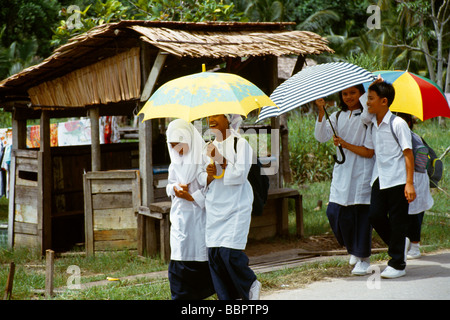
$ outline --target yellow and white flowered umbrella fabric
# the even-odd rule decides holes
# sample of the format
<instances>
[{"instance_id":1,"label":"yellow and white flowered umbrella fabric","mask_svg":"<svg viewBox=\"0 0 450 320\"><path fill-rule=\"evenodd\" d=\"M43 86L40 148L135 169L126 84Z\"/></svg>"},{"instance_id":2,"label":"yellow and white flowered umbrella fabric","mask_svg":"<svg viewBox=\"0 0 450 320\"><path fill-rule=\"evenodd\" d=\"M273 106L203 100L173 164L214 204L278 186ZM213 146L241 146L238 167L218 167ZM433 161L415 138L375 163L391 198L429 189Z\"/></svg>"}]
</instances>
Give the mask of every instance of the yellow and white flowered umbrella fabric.
<instances>
[{"instance_id":1,"label":"yellow and white flowered umbrella fabric","mask_svg":"<svg viewBox=\"0 0 450 320\"><path fill-rule=\"evenodd\" d=\"M156 118L181 118L189 122L209 116L220 114L239 114L245 116L252 111L267 106L276 106L274 102L260 89L255 85L249 81L235 74L215 72L201 72L172 80L164 84L156 91L152 95L140 111L139 114L144 114L143 121Z\"/></svg>"}]
</instances>

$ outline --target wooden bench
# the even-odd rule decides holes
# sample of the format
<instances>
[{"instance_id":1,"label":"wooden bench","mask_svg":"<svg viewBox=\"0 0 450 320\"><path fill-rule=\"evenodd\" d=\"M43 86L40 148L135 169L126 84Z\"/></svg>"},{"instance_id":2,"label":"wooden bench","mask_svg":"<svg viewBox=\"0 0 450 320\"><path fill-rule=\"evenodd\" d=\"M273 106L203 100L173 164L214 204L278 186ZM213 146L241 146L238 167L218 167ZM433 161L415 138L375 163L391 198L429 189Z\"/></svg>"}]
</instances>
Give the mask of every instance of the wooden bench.
<instances>
[{"instance_id":1,"label":"wooden bench","mask_svg":"<svg viewBox=\"0 0 450 320\"><path fill-rule=\"evenodd\" d=\"M288 235L289 232L288 227L288 199L294 199L295 201L296 230L296 235L300 237L304 237L303 213L302 196L296 189L285 188L273 189L269 190L268 196L268 200L275 200L277 203L276 207L282 209L277 211L277 235Z\"/></svg>"},{"instance_id":2,"label":"wooden bench","mask_svg":"<svg viewBox=\"0 0 450 320\"><path fill-rule=\"evenodd\" d=\"M143 256L155 254L159 251L162 260L166 262L170 260L170 222L169 215L171 207L171 201L162 201L164 202L151 203L149 207L140 206L138 212L138 220L137 224L138 232L138 254ZM149 228L149 224L155 224L155 220L158 221L157 226L159 223L159 239L157 239L156 232L148 232ZM158 242L159 244L159 250L158 249ZM154 228L150 229L154 231Z\"/></svg>"},{"instance_id":3,"label":"wooden bench","mask_svg":"<svg viewBox=\"0 0 450 320\"><path fill-rule=\"evenodd\" d=\"M163 260L170 261L170 221L169 216L171 205L171 201L164 201L162 202L153 203L148 207L140 206L138 212L138 254L143 256L148 255L153 255L159 251ZM296 235L300 237L304 236L303 223L303 216L302 195L295 189L284 188L280 189L269 190L268 197L268 201L276 201L276 207L281 210L276 210L277 230L275 234L284 236L288 235L288 199L295 199ZM156 223L159 228L158 232L149 232L148 225ZM159 240L156 234L159 233Z\"/></svg>"}]
</instances>

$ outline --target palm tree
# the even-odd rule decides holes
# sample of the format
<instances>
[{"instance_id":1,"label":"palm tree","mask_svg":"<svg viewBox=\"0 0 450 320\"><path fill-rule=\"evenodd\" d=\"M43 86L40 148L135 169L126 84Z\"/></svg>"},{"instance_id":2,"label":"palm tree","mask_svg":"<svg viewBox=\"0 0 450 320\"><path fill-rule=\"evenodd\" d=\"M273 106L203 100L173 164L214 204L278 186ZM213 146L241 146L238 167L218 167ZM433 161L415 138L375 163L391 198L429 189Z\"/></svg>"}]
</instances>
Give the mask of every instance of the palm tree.
<instances>
[{"instance_id":1,"label":"palm tree","mask_svg":"<svg viewBox=\"0 0 450 320\"><path fill-rule=\"evenodd\" d=\"M0 47L0 79L3 79L19 72L25 68L40 62L42 58L36 56L38 48L38 43L36 39L32 37L32 39L19 43L15 41L8 47Z\"/></svg>"},{"instance_id":2,"label":"palm tree","mask_svg":"<svg viewBox=\"0 0 450 320\"><path fill-rule=\"evenodd\" d=\"M251 21L270 22L294 21L295 17L294 15L295 9L295 5L294 0L279 0L275 1L271 0L254 0L244 1L235 1L238 9L241 9L245 14Z\"/></svg>"}]
</instances>

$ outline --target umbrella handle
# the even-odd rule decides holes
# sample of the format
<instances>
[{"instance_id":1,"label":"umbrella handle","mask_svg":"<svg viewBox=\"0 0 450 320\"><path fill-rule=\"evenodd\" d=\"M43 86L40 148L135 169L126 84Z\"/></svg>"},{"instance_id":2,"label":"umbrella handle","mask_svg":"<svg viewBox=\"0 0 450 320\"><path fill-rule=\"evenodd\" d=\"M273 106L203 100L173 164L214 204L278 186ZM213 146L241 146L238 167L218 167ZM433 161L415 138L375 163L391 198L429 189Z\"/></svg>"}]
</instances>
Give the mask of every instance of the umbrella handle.
<instances>
[{"instance_id":1,"label":"umbrella handle","mask_svg":"<svg viewBox=\"0 0 450 320\"><path fill-rule=\"evenodd\" d=\"M333 157L336 163L341 164L343 164L345 161L345 155L343 151L343 149L341 145L339 145L339 152L340 150L342 160L338 160L336 155L333 155ZM337 135L336 133L326 110L326 108L324 108L326 119L328 120L332 130L335 137L337 137Z\"/></svg>"},{"instance_id":2,"label":"umbrella handle","mask_svg":"<svg viewBox=\"0 0 450 320\"><path fill-rule=\"evenodd\" d=\"M216 179L220 179L223 178L225 171L225 170L223 167L221 175L217 176L218 175L214 175L212 176ZM213 164L214 164L214 161L211 157L210 163Z\"/></svg>"},{"instance_id":3,"label":"umbrella handle","mask_svg":"<svg viewBox=\"0 0 450 320\"><path fill-rule=\"evenodd\" d=\"M339 148L338 146L341 156L342 160L338 160L336 155L333 155L333 157L336 163L341 164L343 164L344 163L346 158L345 157L345 153L344 155L343 149L341 145L339 145Z\"/></svg>"}]
</instances>

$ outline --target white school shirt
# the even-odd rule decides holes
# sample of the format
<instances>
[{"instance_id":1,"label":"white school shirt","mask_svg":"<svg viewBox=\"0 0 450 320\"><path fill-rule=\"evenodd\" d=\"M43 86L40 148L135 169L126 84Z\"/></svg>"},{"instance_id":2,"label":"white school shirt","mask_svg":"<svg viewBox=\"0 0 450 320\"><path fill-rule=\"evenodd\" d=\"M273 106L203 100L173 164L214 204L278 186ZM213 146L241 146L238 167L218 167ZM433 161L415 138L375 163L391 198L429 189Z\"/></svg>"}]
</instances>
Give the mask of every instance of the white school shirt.
<instances>
[{"instance_id":1,"label":"white school shirt","mask_svg":"<svg viewBox=\"0 0 450 320\"><path fill-rule=\"evenodd\" d=\"M206 247L223 247L241 250L245 249L250 226L253 200L253 190L247 178L251 166L253 152L252 148L244 138L238 138L235 153L234 146L235 135L231 134L228 138L221 142L215 141L213 142L218 150L227 160L227 165L225 171L224 177L220 179L214 179L207 188L205 205L206 209ZM218 176L220 175L222 168L216 163ZM206 181L206 172L203 180Z\"/></svg>"},{"instance_id":2,"label":"white school shirt","mask_svg":"<svg viewBox=\"0 0 450 320\"><path fill-rule=\"evenodd\" d=\"M403 150L408 149L412 149L411 134L410 130L406 122L401 117L395 117L392 126L398 140L396 141L390 129L390 119L393 115L389 109L378 127L376 116L372 120L372 140L375 152L375 163L371 181L371 185L379 178L380 189L385 189L406 183L406 168L405 159L403 154Z\"/></svg>"},{"instance_id":3,"label":"white school shirt","mask_svg":"<svg viewBox=\"0 0 450 320\"><path fill-rule=\"evenodd\" d=\"M331 184L329 202L333 202L343 206L359 204L370 204L371 189L370 182L372 174L374 159L362 157L348 150L343 148L346 159L343 164L334 163L333 175ZM341 111L336 126L336 118L337 112L333 113L330 117L331 122L336 131L336 134L344 140L354 145L361 146L365 146L366 141L371 140L370 130L361 122L360 114L361 110ZM333 133L328 121L324 116L321 122L316 121L315 130L315 138L320 142L325 142L333 137ZM341 159L340 150L336 148L338 160ZM370 142L370 149L373 149Z\"/></svg>"},{"instance_id":4,"label":"white school shirt","mask_svg":"<svg viewBox=\"0 0 450 320\"><path fill-rule=\"evenodd\" d=\"M420 213L430 209L433 206L434 202L430 192L430 183L429 178L427 173L414 172L414 186L416 194L416 199L409 204L409 208L408 213L411 215Z\"/></svg>"},{"instance_id":5,"label":"white school shirt","mask_svg":"<svg viewBox=\"0 0 450 320\"><path fill-rule=\"evenodd\" d=\"M166 193L170 196L172 201L170 215L170 223L171 221L170 234L171 260L182 261L208 261L207 254L207 250L205 239L206 211L204 206L205 198L203 192L204 189L197 180L193 180L189 185L189 192L194 199L192 202L175 196L173 186L178 186L179 182L175 178L174 170L169 165L168 184L166 187Z\"/></svg>"}]
</instances>

